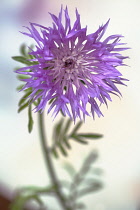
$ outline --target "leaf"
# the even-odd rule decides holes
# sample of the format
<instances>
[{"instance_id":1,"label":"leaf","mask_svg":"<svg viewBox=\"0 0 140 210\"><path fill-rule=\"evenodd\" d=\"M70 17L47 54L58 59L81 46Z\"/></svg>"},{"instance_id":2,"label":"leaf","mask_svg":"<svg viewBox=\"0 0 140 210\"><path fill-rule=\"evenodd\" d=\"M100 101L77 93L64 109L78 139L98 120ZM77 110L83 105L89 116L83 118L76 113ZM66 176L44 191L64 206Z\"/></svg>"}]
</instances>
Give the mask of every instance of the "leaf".
<instances>
[{"instance_id":1,"label":"leaf","mask_svg":"<svg viewBox=\"0 0 140 210\"><path fill-rule=\"evenodd\" d=\"M54 98L52 98L51 100L50 98L49 105L54 101Z\"/></svg>"},{"instance_id":2,"label":"leaf","mask_svg":"<svg viewBox=\"0 0 140 210\"><path fill-rule=\"evenodd\" d=\"M16 89L18 91L19 91L24 87L24 83L23 85L19 85Z\"/></svg>"},{"instance_id":3,"label":"leaf","mask_svg":"<svg viewBox=\"0 0 140 210\"><path fill-rule=\"evenodd\" d=\"M58 142L60 134L62 126L64 120L62 118L56 125L54 129L54 140L56 141L57 140Z\"/></svg>"},{"instance_id":4,"label":"leaf","mask_svg":"<svg viewBox=\"0 0 140 210\"><path fill-rule=\"evenodd\" d=\"M34 59L36 57L30 54L28 54L29 59Z\"/></svg>"},{"instance_id":5,"label":"leaf","mask_svg":"<svg viewBox=\"0 0 140 210\"><path fill-rule=\"evenodd\" d=\"M33 101L34 106L38 106L39 105L39 101Z\"/></svg>"},{"instance_id":6,"label":"leaf","mask_svg":"<svg viewBox=\"0 0 140 210\"><path fill-rule=\"evenodd\" d=\"M84 185L87 187L95 186L96 184L101 183L101 181L93 176L93 173L92 175L87 177L84 181Z\"/></svg>"},{"instance_id":7,"label":"leaf","mask_svg":"<svg viewBox=\"0 0 140 210\"><path fill-rule=\"evenodd\" d=\"M69 139L64 136L63 137L63 142L69 150L70 148L71 150L71 145L69 143Z\"/></svg>"},{"instance_id":8,"label":"leaf","mask_svg":"<svg viewBox=\"0 0 140 210\"><path fill-rule=\"evenodd\" d=\"M98 139L103 137L104 136L100 134L88 133L83 134L85 133L79 133L78 136L83 138L94 139Z\"/></svg>"},{"instance_id":9,"label":"leaf","mask_svg":"<svg viewBox=\"0 0 140 210\"><path fill-rule=\"evenodd\" d=\"M70 119L68 119L66 125L64 129L65 135L68 131L68 129L69 129L72 122Z\"/></svg>"},{"instance_id":10,"label":"leaf","mask_svg":"<svg viewBox=\"0 0 140 210\"><path fill-rule=\"evenodd\" d=\"M20 193L25 194L31 194L32 193L33 195L33 193L36 194L38 194L50 193L54 192L56 190L56 186L55 185L51 185L47 187L30 186L24 187L21 188Z\"/></svg>"},{"instance_id":11,"label":"leaf","mask_svg":"<svg viewBox=\"0 0 140 210\"><path fill-rule=\"evenodd\" d=\"M28 130L30 134L33 128L33 124L34 122L32 116L31 104L30 103L28 110L28 121L29 119L28 124Z\"/></svg>"},{"instance_id":12,"label":"leaf","mask_svg":"<svg viewBox=\"0 0 140 210\"><path fill-rule=\"evenodd\" d=\"M69 176L73 176L72 177L76 174L76 171L72 164L71 164L67 162L68 163L63 164L64 169L71 175Z\"/></svg>"},{"instance_id":13,"label":"leaf","mask_svg":"<svg viewBox=\"0 0 140 210\"><path fill-rule=\"evenodd\" d=\"M78 204L77 201L79 198L83 196L96 191L102 188L102 183L98 180L94 178L93 173L92 175L92 179L93 180L89 179L89 172L91 172L91 169L90 171L93 162L96 160L97 156L97 152L96 151L92 152L87 156L82 165L82 166L78 172L76 172L73 178L71 185L69 189L70 189L69 198L73 203L75 208L73 209L81 209L85 207L81 205L76 205Z\"/></svg>"},{"instance_id":14,"label":"leaf","mask_svg":"<svg viewBox=\"0 0 140 210\"><path fill-rule=\"evenodd\" d=\"M75 134L81 126L82 124L81 120L78 124L77 122L77 124L74 128L71 135Z\"/></svg>"},{"instance_id":15,"label":"leaf","mask_svg":"<svg viewBox=\"0 0 140 210\"><path fill-rule=\"evenodd\" d=\"M23 209L26 203L30 200L34 200L39 204L40 208L43 206L43 202L42 201L37 194L30 194L32 195L24 196L20 195L16 197L13 203L12 204L10 209L13 210L19 210Z\"/></svg>"},{"instance_id":16,"label":"leaf","mask_svg":"<svg viewBox=\"0 0 140 210\"><path fill-rule=\"evenodd\" d=\"M62 118L56 125L54 129L53 136L53 141L52 150L56 157L56 155L55 153L57 148L59 149L64 156L68 156L66 148L67 149L71 149L70 140L71 138L79 143L86 144L88 144L87 139L97 139L102 137L102 135L101 134L87 133L77 133L78 130L81 126L83 122L79 121L75 126L71 133L69 135L68 132L72 122L69 118L65 123L64 118ZM58 158L58 155L57 156Z\"/></svg>"},{"instance_id":17,"label":"leaf","mask_svg":"<svg viewBox=\"0 0 140 210\"><path fill-rule=\"evenodd\" d=\"M97 168L93 168L92 170L92 174L93 173L96 175L103 175L103 170L99 168L95 167Z\"/></svg>"},{"instance_id":18,"label":"leaf","mask_svg":"<svg viewBox=\"0 0 140 210\"><path fill-rule=\"evenodd\" d=\"M40 209L46 209L46 207L44 208L44 206L42 200L40 199L40 195L54 195L54 191L55 193L57 189L55 185L51 185L47 187L42 187L30 186L21 188L17 195L13 201L13 202L10 208L12 210L19 210L24 209L25 204L30 200L32 200L36 201L39 205Z\"/></svg>"},{"instance_id":19,"label":"leaf","mask_svg":"<svg viewBox=\"0 0 140 210\"><path fill-rule=\"evenodd\" d=\"M23 56L27 56L27 52L26 49L27 48L25 44L22 44L20 48L20 52Z\"/></svg>"},{"instance_id":20,"label":"leaf","mask_svg":"<svg viewBox=\"0 0 140 210\"><path fill-rule=\"evenodd\" d=\"M67 153L63 146L60 144L59 147L61 151L64 156L67 156Z\"/></svg>"},{"instance_id":21,"label":"leaf","mask_svg":"<svg viewBox=\"0 0 140 210\"><path fill-rule=\"evenodd\" d=\"M18 75L17 74L17 78L20 80L27 79L30 77L26 75L20 75L22 74Z\"/></svg>"},{"instance_id":22,"label":"leaf","mask_svg":"<svg viewBox=\"0 0 140 210\"><path fill-rule=\"evenodd\" d=\"M20 66L16 66L14 69L14 71L16 71L20 69L22 67Z\"/></svg>"},{"instance_id":23,"label":"leaf","mask_svg":"<svg viewBox=\"0 0 140 210\"><path fill-rule=\"evenodd\" d=\"M58 158L59 157L57 152L55 148L54 147L51 151L55 158Z\"/></svg>"},{"instance_id":24,"label":"leaf","mask_svg":"<svg viewBox=\"0 0 140 210\"><path fill-rule=\"evenodd\" d=\"M88 144L88 142L83 140L82 139L77 136L79 135L73 135L75 134L71 135L72 140L73 139L79 143L86 144Z\"/></svg>"},{"instance_id":25,"label":"leaf","mask_svg":"<svg viewBox=\"0 0 140 210\"><path fill-rule=\"evenodd\" d=\"M64 118L65 116L64 114L61 109L60 112L61 113Z\"/></svg>"},{"instance_id":26,"label":"leaf","mask_svg":"<svg viewBox=\"0 0 140 210\"><path fill-rule=\"evenodd\" d=\"M27 99L27 98L31 93L31 91L27 92L19 101L18 106L21 106Z\"/></svg>"},{"instance_id":27,"label":"leaf","mask_svg":"<svg viewBox=\"0 0 140 210\"><path fill-rule=\"evenodd\" d=\"M91 152L86 158L83 163L82 166L75 176L74 181L73 181L78 188L78 185L82 184L83 182L86 178L86 176L89 172L91 168L91 166L95 161L97 157L97 153L95 152Z\"/></svg>"},{"instance_id":28,"label":"leaf","mask_svg":"<svg viewBox=\"0 0 140 210\"><path fill-rule=\"evenodd\" d=\"M58 154L56 150L58 148L62 154L62 155L67 156L68 154L66 149L69 148L67 149L71 149L71 147L68 141L68 138L66 134L69 128L71 122L69 119L64 127L63 124L64 126L64 118L62 118L56 125L54 129L53 136L53 142L54 142L52 146L52 149L51 150L54 155L54 156L58 158Z\"/></svg>"},{"instance_id":29,"label":"leaf","mask_svg":"<svg viewBox=\"0 0 140 210\"><path fill-rule=\"evenodd\" d=\"M32 65L33 64L24 57L22 56L13 56L12 59L21 63L28 65Z\"/></svg>"},{"instance_id":30,"label":"leaf","mask_svg":"<svg viewBox=\"0 0 140 210\"><path fill-rule=\"evenodd\" d=\"M81 171L87 171L87 167L88 169L88 171L91 166L91 164L92 164L97 160L98 156L97 152L95 151L93 152L92 152L88 155L84 161ZM85 175L85 172L84 173Z\"/></svg>"},{"instance_id":31,"label":"leaf","mask_svg":"<svg viewBox=\"0 0 140 210\"><path fill-rule=\"evenodd\" d=\"M30 47L32 49L36 46L33 44L31 44Z\"/></svg>"},{"instance_id":32,"label":"leaf","mask_svg":"<svg viewBox=\"0 0 140 210\"><path fill-rule=\"evenodd\" d=\"M88 187L87 187L83 189L78 192L78 197L81 197L86 195L87 194L92 193L101 189L103 186L101 182L96 182L94 183Z\"/></svg>"},{"instance_id":33,"label":"leaf","mask_svg":"<svg viewBox=\"0 0 140 210\"><path fill-rule=\"evenodd\" d=\"M29 106L29 101L23 105L19 107L18 112L19 113L28 106Z\"/></svg>"}]
</instances>

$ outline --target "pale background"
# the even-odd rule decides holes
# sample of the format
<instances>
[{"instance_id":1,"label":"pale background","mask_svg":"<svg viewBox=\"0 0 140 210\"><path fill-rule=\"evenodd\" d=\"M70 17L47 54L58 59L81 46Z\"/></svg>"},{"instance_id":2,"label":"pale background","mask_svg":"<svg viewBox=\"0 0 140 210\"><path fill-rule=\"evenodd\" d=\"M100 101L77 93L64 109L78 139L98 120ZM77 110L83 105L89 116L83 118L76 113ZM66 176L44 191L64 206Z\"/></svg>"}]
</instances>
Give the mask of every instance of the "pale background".
<instances>
[{"instance_id":1,"label":"pale background","mask_svg":"<svg viewBox=\"0 0 140 210\"><path fill-rule=\"evenodd\" d=\"M27 126L27 114L25 110L22 114L17 114L17 107L18 101L22 95L15 90L18 83L12 69L18 64L11 59L11 56L18 55L20 43L31 43L31 41L18 32L25 29L21 27L28 24L28 20L48 25L52 22L47 12L58 14L61 4L68 7L73 21L75 17L74 11L76 6L81 16L81 22L83 27L88 26L88 32L92 34L101 24L106 22L110 18L110 23L106 35L115 34L120 34L124 35L123 41L128 43L127 46L133 48L123 54L131 57L125 61L129 67L124 67L120 69L126 79L130 79L127 83L128 87L120 87L123 98L112 97L113 102L109 102L109 108L102 106L104 117L98 118L94 121L87 117L82 129L92 132L98 132L104 134L104 138L98 141L94 141L87 146L80 145L73 142L73 149L69 154L68 158L61 158L56 164L61 177L68 177L62 167L63 163L67 161L71 162L78 169L89 151L96 149L99 153L99 158L96 165L102 168L104 172L102 179L104 181L105 187L100 191L85 198L88 210L131 210L136 209L137 202L136 199L135 186L140 183L140 104L139 95L140 87L139 83L140 75L139 67L140 31L140 0L74 0L57 1L33 0L1 0L0 7L0 69L1 73L0 82L0 116L1 120L0 125L1 132L0 153L0 182L4 183L13 190L19 187L29 185L38 185L42 186L48 183L39 143L37 127L37 121L35 121L34 131L28 135ZM51 135L51 127L58 119L53 123L51 117L46 115L46 126L49 125L49 138ZM34 118L37 118L35 113Z\"/></svg>"}]
</instances>

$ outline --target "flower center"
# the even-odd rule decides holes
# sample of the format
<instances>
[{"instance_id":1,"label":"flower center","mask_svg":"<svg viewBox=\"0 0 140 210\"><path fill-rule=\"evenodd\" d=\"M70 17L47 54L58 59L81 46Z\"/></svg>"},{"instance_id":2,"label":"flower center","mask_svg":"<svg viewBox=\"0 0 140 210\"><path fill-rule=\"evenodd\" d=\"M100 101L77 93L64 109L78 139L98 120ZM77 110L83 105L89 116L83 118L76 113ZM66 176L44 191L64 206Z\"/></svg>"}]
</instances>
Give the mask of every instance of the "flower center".
<instances>
[{"instance_id":1,"label":"flower center","mask_svg":"<svg viewBox=\"0 0 140 210\"><path fill-rule=\"evenodd\" d=\"M64 67L72 69L73 67L74 69L74 60L72 59L67 59L66 61L65 59Z\"/></svg>"}]
</instances>

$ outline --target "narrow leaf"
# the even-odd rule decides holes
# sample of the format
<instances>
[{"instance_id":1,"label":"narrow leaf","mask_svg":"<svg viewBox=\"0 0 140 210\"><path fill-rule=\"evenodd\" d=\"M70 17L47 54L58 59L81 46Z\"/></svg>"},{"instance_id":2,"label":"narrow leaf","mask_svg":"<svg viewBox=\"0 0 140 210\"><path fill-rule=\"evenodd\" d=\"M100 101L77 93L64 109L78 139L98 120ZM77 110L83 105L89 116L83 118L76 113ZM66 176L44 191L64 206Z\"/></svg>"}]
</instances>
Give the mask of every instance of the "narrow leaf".
<instances>
[{"instance_id":1,"label":"narrow leaf","mask_svg":"<svg viewBox=\"0 0 140 210\"><path fill-rule=\"evenodd\" d=\"M33 55L29 54L28 55L29 59L34 59L35 57Z\"/></svg>"},{"instance_id":2,"label":"narrow leaf","mask_svg":"<svg viewBox=\"0 0 140 210\"><path fill-rule=\"evenodd\" d=\"M72 164L71 164L67 162L67 164L66 162L63 166L64 168L70 175L71 176L73 177L76 173L76 171Z\"/></svg>"},{"instance_id":3,"label":"narrow leaf","mask_svg":"<svg viewBox=\"0 0 140 210\"><path fill-rule=\"evenodd\" d=\"M71 138L78 142L78 143L87 144L88 144L88 142L81 139L76 135L71 135Z\"/></svg>"},{"instance_id":4,"label":"narrow leaf","mask_svg":"<svg viewBox=\"0 0 140 210\"><path fill-rule=\"evenodd\" d=\"M24 85L20 85L15 89L18 91L20 91L22 89Z\"/></svg>"},{"instance_id":5,"label":"narrow leaf","mask_svg":"<svg viewBox=\"0 0 140 210\"><path fill-rule=\"evenodd\" d=\"M76 135L80 136L79 137L91 139L98 139L104 136L100 134L89 133L83 134L84 133L80 133Z\"/></svg>"},{"instance_id":6,"label":"narrow leaf","mask_svg":"<svg viewBox=\"0 0 140 210\"><path fill-rule=\"evenodd\" d=\"M57 152L56 149L52 149L52 151L51 151L55 158L58 158L59 157Z\"/></svg>"},{"instance_id":7,"label":"narrow leaf","mask_svg":"<svg viewBox=\"0 0 140 210\"><path fill-rule=\"evenodd\" d=\"M51 185L47 187L30 186L24 187L22 187L20 191L23 195L23 193L26 194L24 193L28 194L26 193L30 194L28 193L32 194L30 193L35 194L41 194L54 192L56 187L55 185Z\"/></svg>"},{"instance_id":8,"label":"narrow leaf","mask_svg":"<svg viewBox=\"0 0 140 210\"><path fill-rule=\"evenodd\" d=\"M60 144L59 146L60 150L64 156L67 156L67 153L63 146Z\"/></svg>"},{"instance_id":9,"label":"narrow leaf","mask_svg":"<svg viewBox=\"0 0 140 210\"><path fill-rule=\"evenodd\" d=\"M102 187L102 183L98 182L97 182L92 185L88 187L83 189L80 191L79 190L78 197L79 197L83 196L87 194L92 193L101 189Z\"/></svg>"},{"instance_id":10,"label":"narrow leaf","mask_svg":"<svg viewBox=\"0 0 140 210\"><path fill-rule=\"evenodd\" d=\"M54 129L54 134L53 139L55 143L59 140L60 135L63 122L63 119L61 119L58 123L58 125L57 123Z\"/></svg>"},{"instance_id":11,"label":"narrow leaf","mask_svg":"<svg viewBox=\"0 0 140 210\"><path fill-rule=\"evenodd\" d=\"M92 170L92 173L96 175L98 175L98 176L103 174L103 170L99 168L95 167L97 168L94 167Z\"/></svg>"},{"instance_id":12,"label":"narrow leaf","mask_svg":"<svg viewBox=\"0 0 140 210\"><path fill-rule=\"evenodd\" d=\"M73 134L75 134L81 126L82 124L81 120L78 124L77 122L77 126L76 124L73 130L72 133Z\"/></svg>"},{"instance_id":13,"label":"narrow leaf","mask_svg":"<svg viewBox=\"0 0 140 210\"><path fill-rule=\"evenodd\" d=\"M64 118L65 116L64 114L61 109L60 112L61 113Z\"/></svg>"},{"instance_id":14,"label":"narrow leaf","mask_svg":"<svg viewBox=\"0 0 140 210\"><path fill-rule=\"evenodd\" d=\"M69 150L70 148L71 150L71 145L69 143L69 139L67 139L64 135L63 140L63 142Z\"/></svg>"},{"instance_id":15,"label":"narrow leaf","mask_svg":"<svg viewBox=\"0 0 140 210\"><path fill-rule=\"evenodd\" d=\"M24 44L22 44L20 48L20 53L24 56L28 55L27 54L26 49L26 45Z\"/></svg>"},{"instance_id":16,"label":"narrow leaf","mask_svg":"<svg viewBox=\"0 0 140 210\"><path fill-rule=\"evenodd\" d=\"M31 105L29 105L28 112L28 130L30 134L33 128L33 126L34 120L33 122L32 114Z\"/></svg>"},{"instance_id":17,"label":"narrow leaf","mask_svg":"<svg viewBox=\"0 0 140 210\"><path fill-rule=\"evenodd\" d=\"M60 134L63 123L63 119L62 118L58 124L57 123L56 130L56 134L59 135Z\"/></svg>"},{"instance_id":18,"label":"narrow leaf","mask_svg":"<svg viewBox=\"0 0 140 210\"><path fill-rule=\"evenodd\" d=\"M18 106L21 106L27 99L27 98L31 93L31 91L30 91L26 93L20 100L18 104Z\"/></svg>"},{"instance_id":19,"label":"narrow leaf","mask_svg":"<svg viewBox=\"0 0 140 210\"><path fill-rule=\"evenodd\" d=\"M38 106L39 102L37 101L33 101L33 104L36 106Z\"/></svg>"},{"instance_id":20,"label":"narrow leaf","mask_svg":"<svg viewBox=\"0 0 140 210\"><path fill-rule=\"evenodd\" d=\"M29 101L23 105L19 107L18 112L19 113L29 105Z\"/></svg>"},{"instance_id":21,"label":"narrow leaf","mask_svg":"<svg viewBox=\"0 0 140 210\"><path fill-rule=\"evenodd\" d=\"M66 124L65 128L64 129L64 133L66 134L72 122L70 119L69 119Z\"/></svg>"},{"instance_id":22,"label":"narrow leaf","mask_svg":"<svg viewBox=\"0 0 140 210\"><path fill-rule=\"evenodd\" d=\"M33 64L24 57L20 56L13 56L12 59L18 62L28 65L32 65Z\"/></svg>"},{"instance_id":23,"label":"narrow leaf","mask_svg":"<svg viewBox=\"0 0 140 210\"><path fill-rule=\"evenodd\" d=\"M17 78L20 80L24 79L28 79L29 77L30 76L22 75L17 75Z\"/></svg>"}]
</instances>

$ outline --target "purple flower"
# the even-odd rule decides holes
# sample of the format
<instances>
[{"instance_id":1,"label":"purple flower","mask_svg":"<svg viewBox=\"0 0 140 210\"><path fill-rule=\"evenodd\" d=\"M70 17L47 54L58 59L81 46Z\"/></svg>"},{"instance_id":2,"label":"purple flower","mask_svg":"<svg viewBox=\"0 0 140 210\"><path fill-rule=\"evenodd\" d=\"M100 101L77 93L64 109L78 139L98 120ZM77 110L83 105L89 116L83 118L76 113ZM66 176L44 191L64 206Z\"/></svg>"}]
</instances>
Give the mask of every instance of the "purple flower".
<instances>
[{"instance_id":1,"label":"purple flower","mask_svg":"<svg viewBox=\"0 0 140 210\"><path fill-rule=\"evenodd\" d=\"M85 115L89 115L87 109L87 105L90 104L90 110L94 119L95 112L100 117L102 114L100 110L100 105L104 102L107 106L107 100L111 100L110 94L122 95L116 86L116 84L124 85L123 81L127 79L122 78L122 74L116 68L123 65L123 60L129 57L123 56L118 52L128 49L120 46L124 44L119 42L122 35L112 35L101 41L102 38L107 28L109 21L104 25L100 26L96 32L87 35L87 27L81 29L80 16L76 8L76 20L72 27L67 7L64 11L61 7L61 10L58 17L52 14L50 14L53 20L53 27L45 27L35 23L30 23L29 33L22 33L34 39L37 44L35 50L31 49L30 55L34 56L33 62L36 61L35 65L24 67L16 71L17 73L31 76L23 81L27 82L22 90L25 90L32 87L32 92L29 97L32 102L40 99L39 103L35 108L36 111L43 111L47 105L48 114L52 110L54 117L61 111L75 121L78 116L81 119L85 119ZM62 22L62 16L64 12L64 25Z\"/></svg>"}]
</instances>

